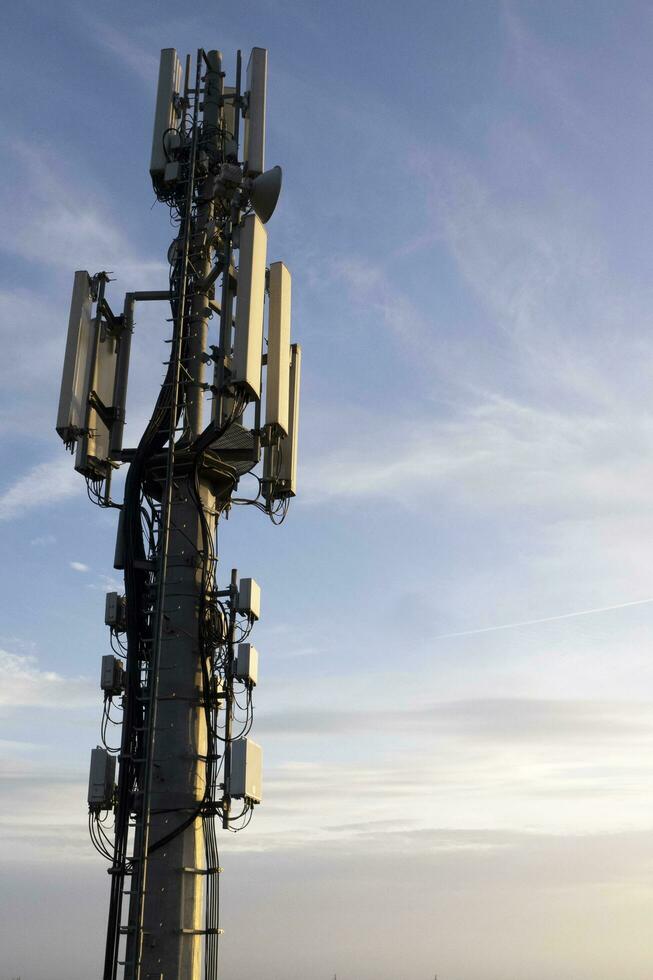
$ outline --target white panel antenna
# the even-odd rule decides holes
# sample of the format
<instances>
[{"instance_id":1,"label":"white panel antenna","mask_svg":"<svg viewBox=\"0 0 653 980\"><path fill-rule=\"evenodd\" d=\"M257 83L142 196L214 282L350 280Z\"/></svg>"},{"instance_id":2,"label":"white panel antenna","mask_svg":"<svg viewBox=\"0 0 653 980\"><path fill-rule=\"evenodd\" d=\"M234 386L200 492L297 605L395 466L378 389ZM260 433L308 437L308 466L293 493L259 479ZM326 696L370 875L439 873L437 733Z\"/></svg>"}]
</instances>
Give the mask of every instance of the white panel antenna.
<instances>
[{"instance_id":1,"label":"white panel antenna","mask_svg":"<svg viewBox=\"0 0 653 980\"><path fill-rule=\"evenodd\" d=\"M87 417L86 432L78 442L74 469L83 474L94 478L105 477L108 471L110 430L97 411L89 404ZM105 407L110 408L112 404L117 360L117 341L97 319L95 328L98 332L90 390L98 397Z\"/></svg>"},{"instance_id":2,"label":"white panel antenna","mask_svg":"<svg viewBox=\"0 0 653 980\"><path fill-rule=\"evenodd\" d=\"M86 424L86 414L94 349L94 328L91 317L92 305L92 283L87 271L77 271L74 278L59 404L56 429L65 444L74 444Z\"/></svg>"},{"instance_id":3,"label":"white panel antenna","mask_svg":"<svg viewBox=\"0 0 653 980\"><path fill-rule=\"evenodd\" d=\"M224 86L224 96L231 97L223 103L223 123L227 136L225 144L225 157L232 156L237 159L238 155L238 145L234 138L235 128L235 107L232 99L236 92L235 86Z\"/></svg>"},{"instance_id":4,"label":"white panel antenna","mask_svg":"<svg viewBox=\"0 0 653 980\"><path fill-rule=\"evenodd\" d=\"M232 376L232 382L244 386L249 397L259 399L261 391L261 369L267 245L267 233L259 218L251 212L245 219L240 232L240 251L238 273L236 319Z\"/></svg>"},{"instance_id":5,"label":"white panel antenna","mask_svg":"<svg viewBox=\"0 0 653 980\"><path fill-rule=\"evenodd\" d=\"M265 145L267 66L267 49L256 47L252 49L247 68L246 82L247 88L247 108L244 118L244 146L243 153L246 175L251 176L261 173L265 170Z\"/></svg>"},{"instance_id":6,"label":"white panel antenna","mask_svg":"<svg viewBox=\"0 0 653 980\"><path fill-rule=\"evenodd\" d=\"M150 170L152 179L163 177L167 161L164 143L167 130L176 128L178 124L178 112L175 102L175 97L180 91L182 72L181 65L175 48L168 48L161 51L153 136Z\"/></svg>"},{"instance_id":7,"label":"white panel antenna","mask_svg":"<svg viewBox=\"0 0 653 980\"><path fill-rule=\"evenodd\" d=\"M289 428L287 436L281 438L278 445L267 445L264 452L264 463L263 480L269 488L272 499L279 499L296 495L296 482L301 366L301 346L293 343L291 350L289 389Z\"/></svg>"},{"instance_id":8,"label":"white panel antenna","mask_svg":"<svg viewBox=\"0 0 653 980\"><path fill-rule=\"evenodd\" d=\"M124 512L124 508L119 511L117 526L116 541L114 555L114 562L113 567L117 570L124 570L124 554L125 550L124 545L124 529L125 525Z\"/></svg>"},{"instance_id":9,"label":"white panel antenna","mask_svg":"<svg viewBox=\"0 0 653 980\"><path fill-rule=\"evenodd\" d=\"M291 276L289 271L281 261L270 265L269 288L269 310L266 387L266 409L265 422L273 431L286 436L289 428L289 384L290 362L291 300Z\"/></svg>"},{"instance_id":10,"label":"white panel antenna","mask_svg":"<svg viewBox=\"0 0 653 980\"><path fill-rule=\"evenodd\" d=\"M297 457L299 421L299 411L301 372L301 346L294 343L291 347L291 358L289 392L289 429L287 438L281 441L281 451L280 480L286 495L295 496L296 492Z\"/></svg>"}]
</instances>

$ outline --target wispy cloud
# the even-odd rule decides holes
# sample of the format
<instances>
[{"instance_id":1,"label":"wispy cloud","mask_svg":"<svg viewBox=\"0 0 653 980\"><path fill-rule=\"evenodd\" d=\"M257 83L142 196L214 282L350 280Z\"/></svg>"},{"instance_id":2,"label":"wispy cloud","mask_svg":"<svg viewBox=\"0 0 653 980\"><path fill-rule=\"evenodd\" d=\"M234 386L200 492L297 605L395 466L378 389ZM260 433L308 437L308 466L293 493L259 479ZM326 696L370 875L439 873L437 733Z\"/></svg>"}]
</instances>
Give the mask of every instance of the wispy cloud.
<instances>
[{"instance_id":1,"label":"wispy cloud","mask_svg":"<svg viewBox=\"0 0 653 980\"><path fill-rule=\"evenodd\" d=\"M25 199L30 203L28 208L23 207L11 192L9 183L0 192L0 202L13 227L13 234L0 237L0 249L27 260L43 262L71 274L74 269L86 268L92 271L103 269L130 275L160 275L167 267L164 261L155 261L138 254L134 249L124 228L116 224L111 203L91 174L76 169L76 179L71 179L70 160L63 157L55 147L38 141L14 138L3 142L3 151L12 166L19 172ZM42 248L45 237L49 248Z\"/></svg>"},{"instance_id":2,"label":"wispy cloud","mask_svg":"<svg viewBox=\"0 0 653 980\"><path fill-rule=\"evenodd\" d=\"M119 30L105 21L90 14L84 9L83 18L88 29L86 36L111 54L122 65L138 76L150 91L155 91L156 80L158 76L159 58L153 54L153 47L140 45L124 31Z\"/></svg>"},{"instance_id":3,"label":"wispy cloud","mask_svg":"<svg viewBox=\"0 0 653 980\"><path fill-rule=\"evenodd\" d=\"M480 698L436 702L423 707L416 704L400 709L388 706L374 710L336 710L317 706L261 714L257 721L258 730L266 734L297 736L346 735L375 733L378 738L400 739L405 731L418 731L423 738L430 732L440 738L450 736L475 742L480 734L487 740L518 745L525 739L552 746L567 745L594 739L605 743L626 740L652 742L653 738L653 720L650 703L569 699L501 698Z\"/></svg>"},{"instance_id":4,"label":"wispy cloud","mask_svg":"<svg viewBox=\"0 0 653 980\"><path fill-rule=\"evenodd\" d=\"M353 308L360 314L375 317L392 336L396 344L398 357L414 364L417 357L419 372L426 367L440 379L450 375L451 344L445 332L438 328L438 318L428 309L424 308L419 298L409 294L398 285L396 273L378 262L355 254L330 262L330 274L333 280L346 288ZM465 379L461 377L458 382L461 387L465 385Z\"/></svg>"},{"instance_id":5,"label":"wispy cloud","mask_svg":"<svg viewBox=\"0 0 653 980\"><path fill-rule=\"evenodd\" d=\"M61 457L38 464L25 474L17 479L0 493L0 521L14 520L20 518L35 508L42 508L81 493L84 487L83 479L74 469L73 462L69 455L62 452Z\"/></svg>"},{"instance_id":6,"label":"wispy cloud","mask_svg":"<svg viewBox=\"0 0 653 980\"><path fill-rule=\"evenodd\" d=\"M49 546L55 544L57 539L53 534L48 534L35 537L30 542L30 546L40 548Z\"/></svg>"},{"instance_id":7,"label":"wispy cloud","mask_svg":"<svg viewBox=\"0 0 653 980\"><path fill-rule=\"evenodd\" d=\"M336 266L356 310L371 309L399 341L399 357L408 352L416 371L428 367L433 399L403 412L403 399L371 421L353 409L341 426L336 448L309 452L301 473L303 499L315 502L387 499L405 505L437 491L447 499L493 511L502 506L548 511L547 521L588 513L645 511L651 477L650 452L653 424L647 405L651 385L650 298L647 292L611 275L590 197L549 164L550 150L531 134L515 133L515 139L492 142L483 166L442 146L423 147L414 153L413 168L430 208L431 234L449 255L459 284L478 303L478 324L461 323L459 331L445 331L428 289L403 290L395 271L368 257L349 257ZM398 367L397 390L406 392L406 374ZM516 176L507 193L504 178L507 171Z\"/></svg>"},{"instance_id":8,"label":"wispy cloud","mask_svg":"<svg viewBox=\"0 0 653 980\"><path fill-rule=\"evenodd\" d=\"M615 277L600 228L600 213L584 185L557 160L551 158L550 147L515 123L508 139L495 141L483 168L465 156L437 146L416 151L412 162L418 179L423 180L433 228L450 257L460 284L478 302L482 331L477 331L479 357L469 345L470 331L466 331L468 359L455 361L457 374L489 392L501 389L535 405L560 406L563 411L629 416L635 407L642 409L644 393L650 387L650 291L641 284ZM515 179L508 191L503 179L508 166Z\"/></svg>"},{"instance_id":9,"label":"wispy cloud","mask_svg":"<svg viewBox=\"0 0 653 980\"><path fill-rule=\"evenodd\" d=\"M583 610L517 622L497 625L462 631L440 634L431 638L437 640L478 635L486 633L519 628L546 623L550 623L579 617L596 615L642 605L653 603L653 598L640 599Z\"/></svg>"},{"instance_id":10,"label":"wispy cloud","mask_svg":"<svg viewBox=\"0 0 653 980\"><path fill-rule=\"evenodd\" d=\"M3 679L3 683L0 689L0 706L13 709L42 707L57 710L63 707L71 707L89 704L97 701L94 687L87 678L66 677L54 671L42 670L36 657L17 655L5 650L0 650L0 669Z\"/></svg>"},{"instance_id":11,"label":"wispy cloud","mask_svg":"<svg viewBox=\"0 0 653 980\"><path fill-rule=\"evenodd\" d=\"M444 418L420 419L382 416L375 420L360 418L355 426L350 424L338 447L306 458L302 471L302 493L307 501L385 498L410 506L412 500L441 487L455 493L457 502L490 510L513 505L528 509L547 507L550 517L579 512L591 502L592 511L648 507L648 487L653 476L653 463L644 450L653 438L653 420L633 414L626 423L623 416L548 409L497 396ZM624 440L624 426L628 424L628 438Z\"/></svg>"},{"instance_id":12,"label":"wispy cloud","mask_svg":"<svg viewBox=\"0 0 653 980\"><path fill-rule=\"evenodd\" d=\"M544 111L555 112L556 120L572 130L575 135L592 131L595 113L588 113L586 104L574 95L571 83L578 68L569 57L565 57L564 51L543 42L531 28L516 3L511 0L502 0L501 11L511 55L510 62L517 84L537 93L539 106Z\"/></svg>"},{"instance_id":13,"label":"wispy cloud","mask_svg":"<svg viewBox=\"0 0 653 980\"><path fill-rule=\"evenodd\" d=\"M111 576L100 574L95 582L88 583L86 588L104 592L112 591L121 593L124 589L124 582L116 576Z\"/></svg>"},{"instance_id":14,"label":"wispy cloud","mask_svg":"<svg viewBox=\"0 0 653 980\"><path fill-rule=\"evenodd\" d=\"M81 573L85 573L89 571L89 567L88 565L78 561L70 561L70 566L73 570Z\"/></svg>"},{"instance_id":15,"label":"wispy cloud","mask_svg":"<svg viewBox=\"0 0 653 980\"><path fill-rule=\"evenodd\" d=\"M0 365L0 381L5 397L0 405L0 429L15 437L28 432L32 437L36 432L40 438L53 431L57 394L63 357L63 331L65 327L65 312L61 311L60 329L44 329L45 324L51 325L56 318L59 305L53 297L45 299L42 290L20 289L0 289L0 335L3 346L3 355Z\"/></svg>"},{"instance_id":16,"label":"wispy cloud","mask_svg":"<svg viewBox=\"0 0 653 980\"><path fill-rule=\"evenodd\" d=\"M62 157L59 148L34 140L13 138L2 142L9 173L19 180L23 192L20 201L12 191L12 176L0 187L0 204L12 234L0 235L0 249L15 260L48 265L57 278L58 286L40 284L38 289L8 287L0 291L0 331L3 347L0 377L6 397L0 410L0 425L10 433L36 432L41 440L52 431L62 367L70 290L74 269L87 269L92 272L104 269L115 272L120 281L117 289L137 284L159 286L167 281L167 267L164 256L159 260L140 253L131 242L128 229L116 223L114 206L93 175L83 170L80 156L73 174L70 159ZM152 313L138 311L139 330ZM138 361L138 341L133 361Z\"/></svg>"}]
</instances>

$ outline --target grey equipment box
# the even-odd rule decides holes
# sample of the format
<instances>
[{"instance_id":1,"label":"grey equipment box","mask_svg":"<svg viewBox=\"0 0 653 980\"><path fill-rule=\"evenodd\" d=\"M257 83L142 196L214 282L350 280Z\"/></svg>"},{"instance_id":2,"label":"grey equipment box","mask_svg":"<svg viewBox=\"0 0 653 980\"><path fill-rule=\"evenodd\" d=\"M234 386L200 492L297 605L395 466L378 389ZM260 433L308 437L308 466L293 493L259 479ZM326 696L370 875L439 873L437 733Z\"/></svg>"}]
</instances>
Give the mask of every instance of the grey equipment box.
<instances>
[{"instance_id":1,"label":"grey equipment box","mask_svg":"<svg viewBox=\"0 0 653 980\"><path fill-rule=\"evenodd\" d=\"M106 594L105 607L105 624L109 626L118 632L122 632L126 630L126 597L120 595L116 592L111 592Z\"/></svg>"},{"instance_id":2,"label":"grey equipment box","mask_svg":"<svg viewBox=\"0 0 653 980\"><path fill-rule=\"evenodd\" d=\"M241 798L254 803L260 803L262 798L262 752L261 747L250 739L242 738L234 741L231 745L231 767L229 783L229 795L234 798Z\"/></svg>"},{"instance_id":3,"label":"grey equipment box","mask_svg":"<svg viewBox=\"0 0 653 980\"><path fill-rule=\"evenodd\" d=\"M112 808L115 785L116 758L108 753L107 749L97 746L91 753L91 761L89 778L88 797L89 806L98 810L108 810Z\"/></svg>"},{"instance_id":4,"label":"grey equipment box","mask_svg":"<svg viewBox=\"0 0 653 980\"><path fill-rule=\"evenodd\" d=\"M257 649L252 645L248 643L242 643L238 645L238 651L235 666L235 678L251 686L256 686L258 679L258 661L259 657Z\"/></svg>"},{"instance_id":5,"label":"grey equipment box","mask_svg":"<svg viewBox=\"0 0 653 980\"><path fill-rule=\"evenodd\" d=\"M258 620L260 616L260 596L261 592L260 587L256 581L252 578L244 578L240 580L238 600L238 612L247 615L250 619Z\"/></svg>"},{"instance_id":6,"label":"grey equipment box","mask_svg":"<svg viewBox=\"0 0 653 980\"><path fill-rule=\"evenodd\" d=\"M124 686L124 662L112 654L102 655L100 688L107 694L116 695L122 693Z\"/></svg>"}]
</instances>

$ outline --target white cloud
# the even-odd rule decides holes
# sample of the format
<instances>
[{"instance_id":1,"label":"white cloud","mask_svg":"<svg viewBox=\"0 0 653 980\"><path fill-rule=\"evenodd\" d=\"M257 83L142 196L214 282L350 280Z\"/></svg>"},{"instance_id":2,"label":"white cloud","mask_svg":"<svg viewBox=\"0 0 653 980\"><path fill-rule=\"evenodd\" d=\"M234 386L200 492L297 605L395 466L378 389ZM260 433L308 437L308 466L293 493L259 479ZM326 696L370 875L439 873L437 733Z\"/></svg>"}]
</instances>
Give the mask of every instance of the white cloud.
<instances>
[{"instance_id":1,"label":"white cloud","mask_svg":"<svg viewBox=\"0 0 653 980\"><path fill-rule=\"evenodd\" d=\"M0 690L0 706L4 708L32 708L39 707L57 710L67 707L86 705L97 701L94 685L87 678L75 677L66 677L56 672L40 668L37 658L30 656L22 656L0 649L0 674L3 680Z\"/></svg>"},{"instance_id":2,"label":"white cloud","mask_svg":"<svg viewBox=\"0 0 653 980\"><path fill-rule=\"evenodd\" d=\"M140 276L150 281L164 280L167 275L167 263L137 255L130 243L126 226L118 224L113 216L111 203L90 175L78 169L71 179L70 160L61 156L51 145L15 139L4 143L3 152L20 172L25 198L30 206L26 210L11 192L10 181L0 193L0 200L13 230L11 235L0 239L0 248L29 261L44 262L69 274L72 279L73 270L84 268L94 271L106 269L133 280ZM47 249L42 248L44 239L49 243Z\"/></svg>"},{"instance_id":3,"label":"white cloud","mask_svg":"<svg viewBox=\"0 0 653 980\"><path fill-rule=\"evenodd\" d=\"M59 332L43 328L51 323L53 313L51 301L43 296L43 291L23 289L2 289L0 293L0 327L4 343L10 344L9 351L5 348L0 364L0 381L5 391L8 385L13 389L29 391L33 397L35 387L49 380L55 360L63 361L63 354L59 342Z\"/></svg>"},{"instance_id":4,"label":"white cloud","mask_svg":"<svg viewBox=\"0 0 653 980\"><path fill-rule=\"evenodd\" d=\"M475 741L480 734L486 742L514 742L517 746L523 739L553 746L563 744L568 750L573 742L599 741L603 743L627 740L648 743L653 741L653 705L647 702L621 701L603 702L599 700L514 698L505 698L441 701L422 706L417 702L401 708L389 706L382 709L329 709L315 705L302 709L294 708L261 715L257 718L258 731L266 733L295 736L375 733L379 737L397 739L410 728L425 737L429 732Z\"/></svg>"},{"instance_id":5,"label":"white cloud","mask_svg":"<svg viewBox=\"0 0 653 980\"><path fill-rule=\"evenodd\" d=\"M53 534L47 534L45 535L37 536L30 541L30 546L39 548L49 546L55 544L57 539Z\"/></svg>"},{"instance_id":6,"label":"white cloud","mask_svg":"<svg viewBox=\"0 0 653 980\"><path fill-rule=\"evenodd\" d=\"M65 314L62 309L59 329L55 325L61 308L54 297L44 298L43 293L25 289L0 289L0 335L3 347L3 356L0 363L0 381L5 397L0 408L0 426L14 437L26 433L32 438L35 432L41 437L53 432L64 345Z\"/></svg>"},{"instance_id":7,"label":"white cloud","mask_svg":"<svg viewBox=\"0 0 653 980\"><path fill-rule=\"evenodd\" d=\"M78 572L85 573L89 571L89 566L81 562L75 561L71 561L69 564L72 569Z\"/></svg>"},{"instance_id":8,"label":"white cloud","mask_svg":"<svg viewBox=\"0 0 653 980\"><path fill-rule=\"evenodd\" d=\"M347 288L355 308L366 315L374 314L396 338L398 356L411 362L414 368L416 357L419 371L425 365L440 378L450 375L450 343L439 326L433 314L424 310L417 297L410 295L397 286L396 277L389 274L383 266L359 255L350 256L330 263L331 278Z\"/></svg>"},{"instance_id":9,"label":"white cloud","mask_svg":"<svg viewBox=\"0 0 653 980\"><path fill-rule=\"evenodd\" d=\"M35 508L43 508L62 500L80 494L84 488L83 478L75 471L71 457L62 451L60 458L38 464L0 493L0 521L18 519Z\"/></svg>"},{"instance_id":10,"label":"white cloud","mask_svg":"<svg viewBox=\"0 0 653 980\"><path fill-rule=\"evenodd\" d=\"M117 577L102 574L97 577L97 582L87 584L87 588L104 592L115 592L122 593L124 590L124 582Z\"/></svg>"},{"instance_id":11,"label":"white cloud","mask_svg":"<svg viewBox=\"0 0 653 980\"><path fill-rule=\"evenodd\" d=\"M87 30L85 37L93 41L110 53L124 66L128 68L144 82L150 92L154 94L159 65L159 59L153 55L151 46L146 47L136 43L132 37L84 11L83 15Z\"/></svg>"},{"instance_id":12,"label":"white cloud","mask_svg":"<svg viewBox=\"0 0 653 980\"><path fill-rule=\"evenodd\" d=\"M95 194L89 191L88 185L72 187L67 184L60 161L50 148L15 139L5 150L23 170L27 193L32 206L20 222L16 221L14 234L2 240L1 244L4 249L29 260L36 258L72 271L76 268L101 268L126 245L109 215L105 214ZM5 205L13 213L17 205L14 196L7 192ZM43 233L47 236L48 248L44 250L39 232L39 214L43 221Z\"/></svg>"},{"instance_id":13,"label":"white cloud","mask_svg":"<svg viewBox=\"0 0 653 980\"><path fill-rule=\"evenodd\" d=\"M452 419L382 417L372 422L360 418L333 450L310 456L303 463L301 474L303 499L310 501L384 498L409 506L413 499L438 490L454 493L458 502L489 510L513 505L525 509L546 508L551 518L582 512L621 509L648 509L648 489L653 479L653 462L644 449L653 441L653 418L608 415L548 410L506 398L498 397L459 411Z\"/></svg>"},{"instance_id":14,"label":"white cloud","mask_svg":"<svg viewBox=\"0 0 653 980\"><path fill-rule=\"evenodd\" d=\"M3 348L0 378L6 397L0 411L0 425L14 435L25 432L42 437L53 431L64 350L70 291L74 269L113 270L120 281L114 289L125 289L127 284L159 287L167 282L167 266L163 254L159 260L137 253L129 239L129 229L115 220L115 208L93 176L83 171L79 155L75 172L71 172L71 160L49 144L17 139L3 141L3 151L9 176L0 189L0 204L13 233L0 237L0 249L31 264L46 263L60 275L56 289L43 282L38 289L6 288L0 291L0 332ZM12 191L12 174L24 190L20 200ZM148 315L138 312L139 330ZM121 299L110 293L110 302L121 304Z\"/></svg>"}]
</instances>

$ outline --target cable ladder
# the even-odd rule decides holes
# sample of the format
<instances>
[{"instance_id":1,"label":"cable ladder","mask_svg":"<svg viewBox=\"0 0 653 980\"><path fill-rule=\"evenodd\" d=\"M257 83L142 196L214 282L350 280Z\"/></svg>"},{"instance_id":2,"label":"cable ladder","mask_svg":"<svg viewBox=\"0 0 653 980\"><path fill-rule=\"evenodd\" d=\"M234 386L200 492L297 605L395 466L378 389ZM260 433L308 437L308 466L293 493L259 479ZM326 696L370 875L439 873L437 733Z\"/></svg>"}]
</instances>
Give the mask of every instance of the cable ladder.
<instances>
[{"instance_id":1,"label":"cable ladder","mask_svg":"<svg viewBox=\"0 0 653 980\"><path fill-rule=\"evenodd\" d=\"M146 676L141 678L141 701L145 709L143 730L148 734L144 759L130 760L145 765L145 778L141 780L139 815L135 820L129 819L128 829L135 831L132 855L126 857L122 872L123 877L131 877L131 889L120 888L121 895L129 895L127 924L118 923L118 934L128 936L125 960L115 960L114 977L118 965L125 967L125 980L140 980L143 927L143 901L146 889L146 876L148 855L152 756L156 718L158 663L163 615L172 487L174 477L176 420L182 370L182 347L192 296L187 294L189 270L189 249L192 225L198 134L198 118L201 92L200 87L201 58L198 52L195 89L189 91L193 93L193 119L186 189L181 267L172 277L172 283L176 280L178 305L171 354L173 365L172 397L165 483L162 497L156 580L157 598L153 609L154 629L153 637L146 641L151 647L150 661L141 660L138 669ZM136 921L131 924L132 912L136 907ZM132 793L131 811L136 810ZM126 954L131 947L131 956Z\"/></svg>"}]
</instances>

